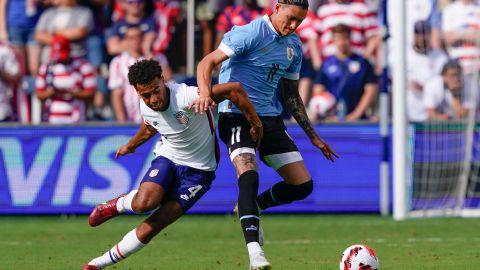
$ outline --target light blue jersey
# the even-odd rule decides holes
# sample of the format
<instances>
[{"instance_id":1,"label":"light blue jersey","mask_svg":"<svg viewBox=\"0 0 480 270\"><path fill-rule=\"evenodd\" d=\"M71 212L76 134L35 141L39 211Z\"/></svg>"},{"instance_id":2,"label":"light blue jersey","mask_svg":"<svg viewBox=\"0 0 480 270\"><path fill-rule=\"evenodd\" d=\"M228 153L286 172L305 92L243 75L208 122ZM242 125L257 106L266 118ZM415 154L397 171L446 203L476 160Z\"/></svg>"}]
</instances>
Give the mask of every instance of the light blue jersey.
<instances>
[{"instance_id":1,"label":"light blue jersey","mask_svg":"<svg viewBox=\"0 0 480 270\"><path fill-rule=\"evenodd\" d=\"M225 34L219 49L231 58L222 63L219 79L219 83L234 82L240 82L252 101L258 115L265 116L276 116L280 115L282 111L282 107L276 95L278 83L281 77L293 80L298 80L302 57L301 41L295 33L285 36L278 34L271 23L269 17L266 15L261 18L257 19L246 25L242 26L236 26L230 31ZM219 104L219 112L231 112L242 113L231 101L227 100Z\"/></svg>"}]
</instances>

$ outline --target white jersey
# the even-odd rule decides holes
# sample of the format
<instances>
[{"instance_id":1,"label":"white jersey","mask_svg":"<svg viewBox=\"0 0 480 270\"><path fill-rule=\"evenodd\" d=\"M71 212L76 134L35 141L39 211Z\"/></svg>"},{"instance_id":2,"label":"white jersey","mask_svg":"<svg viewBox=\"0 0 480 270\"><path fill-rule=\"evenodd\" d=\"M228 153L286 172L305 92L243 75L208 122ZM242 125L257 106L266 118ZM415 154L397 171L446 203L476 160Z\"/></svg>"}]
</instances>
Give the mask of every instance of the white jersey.
<instances>
[{"instance_id":1,"label":"white jersey","mask_svg":"<svg viewBox=\"0 0 480 270\"><path fill-rule=\"evenodd\" d=\"M424 91L424 104L427 109L435 109L437 112L446 114L450 116L450 117L454 117L453 106L453 101L454 97L448 89L446 89L442 76L438 76L430 81L426 85ZM461 102L463 107L467 109L473 108L474 104L472 100L472 95L469 91L469 88L466 86L463 91L461 97Z\"/></svg>"},{"instance_id":2,"label":"white jersey","mask_svg":"<svg viewBox=\"0 0 480 270\"><path fill-rule=\"evenodd\" d=\"M199 97L197 87L191 87L184 84L178 84L174 82L169 82L165 85L170 89L170 103L168 108L162 112L152 110L145 104L143 100L140 100L140 110L145 123L155 128L161 135L161 140L157 145L155 151L156 156L162 156L167 158L176 164L187 166L207 171L214 171L217 166L219 155L219 151L215 133L215 128L213 120L213 116L209 109L205 114L196 114L194 110L190 110L189 107L193 100Z\"/></svg>"}]
</instances>

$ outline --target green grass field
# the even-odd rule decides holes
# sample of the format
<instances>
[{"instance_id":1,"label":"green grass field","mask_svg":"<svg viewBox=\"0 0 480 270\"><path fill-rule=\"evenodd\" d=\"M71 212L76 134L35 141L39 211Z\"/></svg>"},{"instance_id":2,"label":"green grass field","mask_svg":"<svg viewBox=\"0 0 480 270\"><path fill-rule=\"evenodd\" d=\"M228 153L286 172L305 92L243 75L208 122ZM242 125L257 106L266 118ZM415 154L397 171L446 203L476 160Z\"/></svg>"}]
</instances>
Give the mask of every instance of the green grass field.
<instances>
[{"instance_id":1,"label":"green grass field","mask_svg":"<svg viewBox=\"0 0 480 270\"><path fill-rule=\"evenodd\" d=\"M480 269L480 219L420 219L394 223L391 218L384 218L373 215L265 215L262 220L266 235L265 252L274 269L312 269L337 270L340 254L348 246L355 243L366 243L376 250L380 263L380 269ZM59 217L0 217L0 270L81 269L81 265L104 252L119 240L127 232L141 221L141 217L130 216L117 218L96 228L87 227L85 216L71 218ZM248 269L246 252L238 221L232 216L223 216L215 215L199 216L191 215L183 218L155 238L151 243L138 253L108 269Z\"/></svg>"}]
</instances>

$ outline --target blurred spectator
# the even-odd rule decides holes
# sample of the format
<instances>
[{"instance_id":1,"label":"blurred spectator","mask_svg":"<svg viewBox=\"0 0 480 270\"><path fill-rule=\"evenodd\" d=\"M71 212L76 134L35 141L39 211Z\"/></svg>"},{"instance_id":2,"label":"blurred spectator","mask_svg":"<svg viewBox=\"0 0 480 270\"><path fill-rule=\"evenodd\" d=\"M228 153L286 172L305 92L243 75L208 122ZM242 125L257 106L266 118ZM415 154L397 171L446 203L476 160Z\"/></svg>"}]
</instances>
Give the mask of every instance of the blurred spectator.
<instances>
[{"instance_id":1,"label":"blurred spectator","mask_svg":"<svg viewBox=\"0 0 480 270\"><path fill-rule=\"evenodd\" d=\"M313 12L309 11L306 17L297 29L296 33L300 38L302 42L303 57L302 62L300 73L299 88L299 92L304 104L308 104L308 101L310 97L313 80L315 79L316 73L319 69L321 64L321 60L320 53L317 43L318 37L319 37L314 27L315 20L316 18Z\"/></svg>"},{"instance_id":2,"label":"blurred spectator","mask_svg":"<svg viewBox=\"0 0 480 270\"><path fill-rule=\"evenodd\" d=\"M227 6L232 4L234 2L231 0L201 0L196 3L196 18L198 21L202 34L202 57L203 57L210 53L213 49L215 34L213 30L215 26L216 19L221 11ZM235 2L240 1L236 0Z\"/></svg>"},{"instance_id":3,"label":"blurred spectator","mask_svg":"<svg viewBox=\"0 0 480 270\"><path fill-rule=\"evenodd\" d=\"M86 57L89 62L95 67L96 78L97 84L95 94L93 100L93 110L90 110L88 115L90 120L103 120L108 117L104 116L107 109L105 106L105 97L108 91L107 86L106 77L108 72L106 62L105 30L107 23L105 10L111 0L79 0L79 4L88 8L93 13L94 23L93 29L86 38L85 42L87 54Z\"/></svg>"},{"instance_id":4,"label":"blurred spectator","mask_svg":"<svg viewBox=\"0 0 480 270\"><path fill-rule=\"evenodd\" d=\"M317 11L318 20L316 24L316 30L321 34L320 45L323 59L335 54L336 50L332 36L332 31L333 27L339 24L345 24L352 30L351 41L351 48L356 54L363 55L366 59L373 56L380 43L380 38L377 21L376 14L370 11L366 4L362 2L353 2L349 0L330 0L325 4L320 6Z\"/></svg>"},{"instance_id":5,"label":"blurred spectator","mask_svg":"<svg viewBox=\"0 0 480 270\"><path fill-rule=\"evenodd\" d=\"M447 57L442 50L432 48L430 40L431 34L431 27L427 21L419 21L414 24L414 39L412 49L407 50L407 88L407 114L409 121L416 122L424 121L428 118L424 103L424 88L425 84L435 77L439 75L444 65L447 61Z\"/></svg>"},{"instance_id":6,"label":"blurred spectator","mask_svg":"<svg viewBox=\"0 0 480 270\"><path fill-rule=\"evenodd\" d=\"M156 31L157 33L155 18L151 15L147 15L145 11L145 0L119 0L119 2L125 12L124 17L115 23L112 28L107 41L107 50L110 55L116 55L121 53L126 50L125 45L122 40L129 27L139 27L143 32L142 50L144 55L150 57L152 56L152 49L153 43L156 37Z\"/></svg>"},{"instance_id":7,"label":"blurred spectator","mask_svg":"<svg viewBox=\"0 0 480 270\"><path fill-rule=\"evenodd\" d=\"M375 100L378 89L376 76L372 67L368 60L357 54L353 53L350 39L351 33L350 29L347 25L340 24L332 28L334 46L336 46L336 54L326 59L317 75L314 87L312 100L323 92L328 91L335 96L337 103L337 116L331 116L326 120L333 121L345 121L350 122L366 118L366 112Z\"/></svg>"},{"instance_id":8,"label":"blurred spectator","mask_svg":"<svg viewBox=\"0 0 480 270\"><path fill-rule=\"evenodd\" d=\"M478 61L480 60L480 52L478 44L478 40L480 39L480 6L476 1L470 0L458 0L446 6L443 11L443 20L442 29L450 58L458 59L463 69L463 74L471 74L479 71Z\"/></svg>"},{"instance_id":9,"label":"blurred spectator","mask_svg":"<svg viewBox=\"0 0 480 270\"><path fill-rule=\"evenodd\" d=\"M0 40L8 40L17 47L22 55L22 57L26 62L24 65L30 75L35 76L37 73L39 66L40 48L34 37L35 31L35 26L43 10L39 0L0 0Z\"/></svg>"},{"instance_id":10,"label":"blurred spectator","mask_svg":"<svg viewBox=\"0 0 480 270\"><path fill-rule=\"evenodd\" d=\"M437 5L437 0L405 0L406 10L406 19L404 23L406 31L406 44L413 44L414 35L413 31L415 22L420 21L428 21L431 28L431 33L430 37L431 47L435 49L441 49L442 46L441 41L441 15ZM395 31L393 30L400 26L396 24L395 16L398 16L398 11L393 9L391 4L387 4L387 17L390 30L389 32L390 36L388 43L390 55L389 63L393 63L393 56L396 50L394 41L395 37ZM412 49L409 45L408 49Z\"/></svg>"},{"instance_id":11,"label":"blurred spectator","mask_svg":"<svg viewBox=\"0 0 480 270\"><path fill-rule=\"evenodd\" d=\"M217 29L215 47L218 47L222 40L223 36L226 32L230 31L233 26L240 26L245 25L267 13L268 11L258 6L256 0L242 0L243 3L229 6L227 6L217 19L216 24L216 31Z\"/></svg>"},{"instance_id":12,"label":"blurred spectator","mask_svg":"<svg viewBox=\"0 0 480 270\"><path fill-rule=\"evenodd\" d=\"M56 35L63 36L71 42L71 47L70 58L86 57L85 39L93 28L93 16L90 10L85 7L78 6L76 0L58 0L56 6L48 9L42 14L37 24L36 29L35 37L37 41L44 45L41 52L41 63L44 64L49 61L49 56L51 55L49 46Z\"/></svg>"},{"instance_id":13,"label":"blurred spectator","mask_svg":"<svg viewBox=\"0 0 480 270\"><path fill-rule=\"evenodd\" d=\"M155 11L154 15L156 22L157 34L153 44L153 52L165 54L170 42L172 39L172 33L176 30L174 26L183 23L183 18L181 10L179 1L169 0L155 0L154 3Z\"/></svg>"},{"instance_id":14,"label":"blurred spectator","mask_svg":"<svg viewBox=\"0 0 480 270\"><path fill-rule=\"evenodd\" d=\"M22 116L28 120L28 103L26 99L26 96L23 92L20 86L21 79L24 74L23 60L22 57L15 47L7 41L0 40L0 122L22 120L22 122L29 122L22 119Z\"/></svg>"},{"instance_id":15,"label":"blurred spectator","mask_svg":"<svg viewBox=\"0 0 480 270\"><path fill-rule=\"evenodd\" d=\"M130 27L126 32L122 41L125 45L126 51L119 55L113 58L110 64L110 70L108 84L111 93L112 103L115 115L117 121L122 122L133 122L140 123L142 119L139 112L139 97L133 86L130 85L128 79L128 68L138 60L144 58L142 47L143 32L137 27ZM162 67L164 79L167 81L171 79L171 71L165 57L161 55L156 57Z\"/></svg>"},{"instance_id":16,"label":"blurred spectator","mask_svg":"<svg viewBox=\"0 0 480 270\"><path fill-rule=\"evenodd\" d=\"M465 91L464 83L462 81L462 68L457 61L449 61L444 66L441 73L442 75L433 79L426 85L425 90L424 102L428 113L428 120L437 120L460 119L467 116L469 110L473 105L469 95Z\"/></svg>"},{"instance_id":17,"label":"blurred spectator","mask_svg":"<svg viewBox=\"0 0 480 270\"><path fill-rule=\"evenodd\" d=\"M92 98L94 94L96 85L94 67L86 60L77 58L73 59L70 57L71 50L70 46L71 42L66 38L58 35L52 37L50 56L49 62L41 65L36 82L36 94L39 99L44 102L45 111L48 115L47 118L49 123L56 124L69 124L82 122L86 120L86 116L85 101Z\"/></svg>"}]
</instances>

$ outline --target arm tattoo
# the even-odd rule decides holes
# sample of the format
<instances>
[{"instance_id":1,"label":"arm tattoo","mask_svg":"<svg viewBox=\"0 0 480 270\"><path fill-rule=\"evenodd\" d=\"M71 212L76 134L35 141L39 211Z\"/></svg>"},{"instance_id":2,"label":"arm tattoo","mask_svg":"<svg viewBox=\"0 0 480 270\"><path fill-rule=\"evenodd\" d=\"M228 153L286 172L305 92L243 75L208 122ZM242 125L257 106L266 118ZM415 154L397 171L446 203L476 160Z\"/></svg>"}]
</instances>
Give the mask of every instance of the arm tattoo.
<instances>
[{"instance_id":1,"label":"arm tattoo","mask_svg":"<svg viewBox=\"0 0 480 270\"><path fill-rule=\"evenodd\" d=\"M281 79L280 83L281 93L281 97L300 127L303 129L307 136L311 139L318 138L318 136L313 127L307 115L305 107L301 98L298 91L298 81L296 80Z\"/></svg>"}]
</instances>

